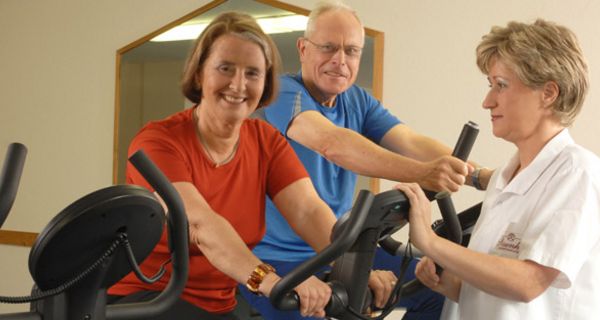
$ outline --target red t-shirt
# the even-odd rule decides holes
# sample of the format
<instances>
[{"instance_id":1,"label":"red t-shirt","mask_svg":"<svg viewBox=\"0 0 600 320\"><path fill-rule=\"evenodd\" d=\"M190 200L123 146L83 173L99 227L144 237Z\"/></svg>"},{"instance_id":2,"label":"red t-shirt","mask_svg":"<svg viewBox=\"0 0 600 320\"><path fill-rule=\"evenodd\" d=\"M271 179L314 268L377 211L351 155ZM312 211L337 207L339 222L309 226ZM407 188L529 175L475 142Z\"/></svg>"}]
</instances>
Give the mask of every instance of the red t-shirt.
<instances>
[{"instance_id":1,"label":"red t-shirt","mask_svg":"<svg viewBox=\"0 0 600 320\"><path fill-rule=\"evenodd\" d=\"M171 182L191 182L207 201L213 210L228 220L247 245L252 248L261 240L265 231L265 198L267 194L272 198L281 190L293 182L308 175L295 153L281 134L264 121L253 119L245 120L241 128L238 150L231 161L219 167L215 167L205 154L195 132L195 124L192 118L193 109L188 109L171 116L164 120L147 124L134 138L129 149L129 155L140 149L144 150L163 172ZM237 283L211 265L196 245L190 244L190 255L189 276L182 298L210 312L219 313L230 311L235 307L235 290ZM150 285L139 281L132 272L108 290L111 295L128 295L141 290L163 290L168 282L171 269L169 263L166 275L155 283ZM140 267L146 275L155 274L161 264L169 258L169 253L166 240L166 231L164 231L161 240ZM139 185L152 189L132 165L128 164L126 174L128 183Z\"/></svg>"}]
</instances>

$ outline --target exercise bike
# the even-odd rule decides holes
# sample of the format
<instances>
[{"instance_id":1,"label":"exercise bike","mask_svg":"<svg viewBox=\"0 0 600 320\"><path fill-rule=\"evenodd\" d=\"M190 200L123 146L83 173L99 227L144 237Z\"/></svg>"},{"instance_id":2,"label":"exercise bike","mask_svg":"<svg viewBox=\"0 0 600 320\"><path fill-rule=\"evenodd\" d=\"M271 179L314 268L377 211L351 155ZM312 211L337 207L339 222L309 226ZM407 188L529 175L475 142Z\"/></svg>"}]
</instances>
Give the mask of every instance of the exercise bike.
<instances>
[{"instance_id":1,"label":"exercise bike","mask_svg":"<svg viewBox=\"0 0 600 320\"><path fill-rule=\"evenodd\" d=\"M29 254L29 269L35 284L30 297L0 297L0 302L11 303L22 303L31 302L29 312L0 315L0 320L95 320L144 319L163 313L176 302L185 286L188 272L188 222L182 201L178 193L162 173L142 151L138 151L129 159L165 202L169 213L166 219L163 207L155 196L145 188L132 185L116 185L95 191L74 202L54 217L38 236ZM165 223L168 231L172 270L171 276L166 288L160 295L148 302L112 305L106 305L106 289L133 270L142 281L155 281L163 275L164 269L154 276L149 278L142 274L138 265L152 250L160 238ZM22 144L14 143L9 146L0 179L0 228L6 218L15 199L27 150Z\"/></svg>"},{"instance_id":2,"label":"exercise bike","mask_svg":"<svg viewBox=\"0 0 600 320\"><path fill-rule=\"evenodd\" d=\"M344 320L367 319L382 319L390 313L399 299L411 295L425 287L417 279L404 283L398 282L395 287L393 296L378 316L374 318L370 317L372 295L368 287L368 280L378 243L385 250L394 255L404 254L406 258L411 253L405 250L406 246L392 238L391 235L407 224L410 204L404 194L398 190L391 190L375 195L366 190L361 190L358 194L352 210L337 221L332 232L330 245L310 259L306 261L279 281L272 290L269 301L280 310L297 310L299 306L299 298L292 289L315 273L332 264L331 271L324 276L332 291L331 298L325 309L326 316ZM478 218L481 208L481 203L474 206L457 215L449 193L444 192L440 193L426 192L429 199L435 199L439 205L443 220L434 223L433 227L436 233L454 242L465 244L469 239L470 231ZM452 155L466 161L478 132L478 126L471 122L465 124ZM442 270L438 266L438 274Z\"/></svg>"}]
</instances>

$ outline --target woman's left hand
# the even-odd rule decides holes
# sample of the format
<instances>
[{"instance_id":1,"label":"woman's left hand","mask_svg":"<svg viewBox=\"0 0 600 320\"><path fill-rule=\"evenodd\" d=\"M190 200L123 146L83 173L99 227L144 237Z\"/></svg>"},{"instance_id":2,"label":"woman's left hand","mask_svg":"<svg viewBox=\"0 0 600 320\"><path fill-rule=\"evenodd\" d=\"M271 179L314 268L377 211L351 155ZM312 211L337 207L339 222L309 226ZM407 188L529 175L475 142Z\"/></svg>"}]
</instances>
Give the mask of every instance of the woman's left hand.
<instances>
[{"instance_id":1,"label":"woman's left hand","mask_svg":"<svg viewBox=\"0 0 600 320\"><path fill-rule=\"evenodd\" d=\"M373 291L374 297L374 303L377 308L383 308L389 299L389 298L393 291L393 289L397 282L397 278L393 272L385 270L373 270L370 274L368 284L369 288Z\"/></svg>"},{"instance_id":2,"label":"woman's left hand","mask_svg":"<svg viewBox=\"0 0 600 320\"><path fill-rule=\"evenodd\" d=\"M439 275L437 275L434 261L428 257L423 257L417 264L415 270L415 275L418 280L423 284L434 291L440 283L440 279Z\"/></svg>"},{"instance_id":3,"label":"woman's left hand","mask_svg":"<svg viewBox=\"0 0 600 320\"><path fill-rule=\"evenodd\" d=\"M431 227L431 207L430 202L426 197L423 191L419 185L415 183L400 183L394 187L403 192L406 196L410 203L409 218L409 235L411 243L426 254L427 254L432 241L436 236Z\"/></svg>"}]
</instances>

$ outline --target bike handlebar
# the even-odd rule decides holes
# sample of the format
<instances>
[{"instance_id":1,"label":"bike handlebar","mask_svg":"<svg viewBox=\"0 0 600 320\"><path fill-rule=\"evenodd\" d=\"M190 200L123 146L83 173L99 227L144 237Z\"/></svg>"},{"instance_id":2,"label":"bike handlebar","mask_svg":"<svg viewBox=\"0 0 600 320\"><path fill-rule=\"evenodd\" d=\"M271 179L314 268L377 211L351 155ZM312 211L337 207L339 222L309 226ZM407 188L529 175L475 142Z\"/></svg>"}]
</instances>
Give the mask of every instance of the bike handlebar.
<instances>
[{"instance_id":1,"label":"bike handlebar","mask_svg":"<svg viewBox=\"0 0 600 320\"><path fill-rule=\"evenodd\" d=\"M17 143L12 143L8 147L4 162L2 171L0 174L0 228L3 225L15 200L27 153L27 149L23 144Z\"/></svg>"}]
</instances>

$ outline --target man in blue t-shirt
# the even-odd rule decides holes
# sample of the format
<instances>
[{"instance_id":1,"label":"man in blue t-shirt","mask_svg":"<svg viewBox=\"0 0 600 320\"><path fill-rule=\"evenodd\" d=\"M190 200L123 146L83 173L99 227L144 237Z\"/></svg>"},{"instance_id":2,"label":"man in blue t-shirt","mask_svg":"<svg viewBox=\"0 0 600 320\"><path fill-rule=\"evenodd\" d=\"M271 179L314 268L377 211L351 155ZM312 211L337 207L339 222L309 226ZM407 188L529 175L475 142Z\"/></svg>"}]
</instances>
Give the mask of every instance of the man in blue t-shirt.
<instances>
[{"instance_id":1,"label":"man in blue t-shirt","mask_svg":"<svg viewBox=\"0 0 600 320\"><path fill-rule=\"evenodd\" d=\"M364 28L353 10L342 4L324 3L311 12L304 37L296 41L302 66L300 74L282 76L278 99L271 105L256 112L255 116L263 118L284 134L305 166L320 196L332 209L338 218L351 209L357 174L405 182L416 182L426 189L437 191L456 191L464 184L471 167L461 160L450 156L451 150L437 141L416 133L403 124L366 91L354 84L357 74L364 41ZM316 253L296 235L270 200L266 203L267 233L253 252L283 275ZM438 319L442 308L443 296L427 290L409 299L403 299L399 305L408 308L404 319ZM284 312L274 309L267 298L253 295L240 286L243 296L267 319L302 319L298 312ZM401 259L378 250L374 264L374 269L399 271ZM382 277L372 277L369 281L370 288L390 290L395 279L381 284ZM414 279L414 270L408 272ZM487 177L488 171L480 176ZM382 305L384 301L375 301Z\"/></svg>"}]
</instances>

